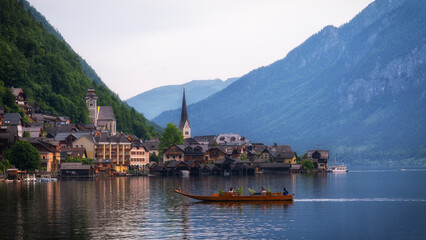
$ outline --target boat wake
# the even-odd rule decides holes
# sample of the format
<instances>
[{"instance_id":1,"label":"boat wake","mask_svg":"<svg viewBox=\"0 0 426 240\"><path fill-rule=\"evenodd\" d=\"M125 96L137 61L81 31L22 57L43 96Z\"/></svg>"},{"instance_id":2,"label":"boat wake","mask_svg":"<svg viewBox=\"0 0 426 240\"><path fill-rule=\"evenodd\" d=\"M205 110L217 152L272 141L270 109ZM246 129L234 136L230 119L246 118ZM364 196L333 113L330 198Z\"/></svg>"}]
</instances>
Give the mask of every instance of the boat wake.
<instances>
[{"instance_id":1,"label":"boat wake","mask_svg":"<svg viewBox=\"0 0 426 240\"><path fill-rule=\"evenodd\" d=\"M426 199L407 199L389 198L337 198L333 199L295 199L292 201L297 202L426 202Z\"/></svg>"}]
</instances>

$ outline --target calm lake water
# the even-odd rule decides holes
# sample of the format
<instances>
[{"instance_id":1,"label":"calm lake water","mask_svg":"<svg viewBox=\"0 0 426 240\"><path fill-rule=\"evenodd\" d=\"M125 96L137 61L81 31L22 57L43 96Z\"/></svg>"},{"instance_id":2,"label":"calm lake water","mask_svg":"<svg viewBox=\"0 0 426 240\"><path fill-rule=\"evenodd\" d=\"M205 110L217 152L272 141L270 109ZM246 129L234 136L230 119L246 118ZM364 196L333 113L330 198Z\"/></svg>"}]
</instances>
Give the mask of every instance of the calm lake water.
<instances>
[{"instance_id":1,"label":"calm lake water","mask_svg":"<svg viewBox=\"0 0 426 240\"><path fill-rule=\"evenodd\" d=\"M45 183L0 183L0 239L158 239L162 238L181 239L365 239L426 239L426 170L381 170L357 171L353 170L346 174L293 175L268 174L242 177L217 177L209 176L178 178L166 177L102 178L90 180L74 180ZM176 188L194 194L213 194L219 189L228 189L232 187L243 186L247 194L247 187L259 189L263 186L279 191L284 187L296 194L294 203L268 203L264 204L248 203L203 203L178 195L172 191Z\"/></svg>"}]
</instances>

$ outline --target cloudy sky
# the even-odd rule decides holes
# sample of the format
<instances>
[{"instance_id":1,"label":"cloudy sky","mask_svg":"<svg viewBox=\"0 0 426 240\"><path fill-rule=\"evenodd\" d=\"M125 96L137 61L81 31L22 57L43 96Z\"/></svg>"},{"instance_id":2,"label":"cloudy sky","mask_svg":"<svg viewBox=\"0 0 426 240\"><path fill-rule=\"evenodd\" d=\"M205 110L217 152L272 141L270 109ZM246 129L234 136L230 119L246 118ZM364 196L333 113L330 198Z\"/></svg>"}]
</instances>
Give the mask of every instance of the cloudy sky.
<instances>
[{"instance_id":1,"label":"cloudy sky","mask_svg":"<svg viewBox=\"0 0 426 240\"><path fill-rule=\"evenodd\" d=\"M327 25L339 26L347 22L369 4L372 0L203 0L41 0L28 0L62 35L72 48L90 64L106 84L124 100L143 92L159 86L184 83L188 81L220 78L224 80L228 78L241 76L256 68L270 64L282 58L291 50Z\"/></svg>"}]
</instances>

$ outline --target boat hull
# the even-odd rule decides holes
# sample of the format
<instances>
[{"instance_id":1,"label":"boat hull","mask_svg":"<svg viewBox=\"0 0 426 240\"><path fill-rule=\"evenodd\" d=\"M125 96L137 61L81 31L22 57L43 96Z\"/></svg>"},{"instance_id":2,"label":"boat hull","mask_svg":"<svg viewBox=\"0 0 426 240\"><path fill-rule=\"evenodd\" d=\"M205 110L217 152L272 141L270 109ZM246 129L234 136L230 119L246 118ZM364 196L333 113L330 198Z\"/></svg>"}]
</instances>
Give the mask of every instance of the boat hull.
<instances>
[{"instance_id":1,"label":"boat hull","mask_svg":"<svg viewBox=\"0 0 426 240\"><path fill-rule=\"evenodd\" d=\"M293 196L294 194L285 195L281 195L281 193L275 193L264 195L258 195L242 196L235 194L227 194L229 193L221 194L214 194L210 196L198 195L194 195L181 192L182 191L175 190L175 192L184 196L199 200L206 201L214 201L218 202L219 201L293 201Z\"/></svg>"}]
</instances>

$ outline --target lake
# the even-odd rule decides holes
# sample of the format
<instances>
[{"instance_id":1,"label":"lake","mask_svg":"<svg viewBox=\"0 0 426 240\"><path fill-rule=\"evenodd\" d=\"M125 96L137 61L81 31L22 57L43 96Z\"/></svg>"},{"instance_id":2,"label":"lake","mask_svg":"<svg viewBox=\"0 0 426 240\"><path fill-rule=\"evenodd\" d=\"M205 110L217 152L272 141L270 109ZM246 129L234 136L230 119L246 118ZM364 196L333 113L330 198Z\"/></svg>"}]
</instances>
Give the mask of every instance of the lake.
<instances>
[{"instance_id":1,"label":"lake","mask_svg":"<svg viewBox=\"0 0 426 240\"><path fill-rule=\"evenodd\" d=\"M323 239L426 239L426 171L413 169L404 171L396 170L352 170L345 174L319 174L313 175L291 174L259 174L255 176L233 177L210 176L190 177L144 177L100 178L88 180L70 180L42 183L0 183L0 239L153 239L165 238L180 239ZM190 193L204 195L216 193L220 189L237 188L243 186L246 195L249 187L258 190L263 186L279 192L285 186L291 193L295 193L295 200L291 203L204 203L181 196L173 192L174 188Z\"/></svg>"}]
</instances>

